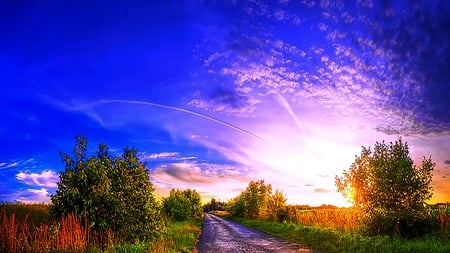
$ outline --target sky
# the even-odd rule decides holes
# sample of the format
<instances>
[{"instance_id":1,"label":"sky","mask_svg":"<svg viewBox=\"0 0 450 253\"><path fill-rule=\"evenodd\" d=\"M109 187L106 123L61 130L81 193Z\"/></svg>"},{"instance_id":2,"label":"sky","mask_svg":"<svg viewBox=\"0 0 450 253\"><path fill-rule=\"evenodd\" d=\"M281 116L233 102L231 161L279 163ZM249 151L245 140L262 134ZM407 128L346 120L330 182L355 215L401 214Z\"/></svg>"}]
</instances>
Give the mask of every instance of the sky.
<instances>
[{"instance_id":1,"label":"sky","mask_svg":"<svg viewBox=\"0 0 450 253\"><path fill-rule=\"evenodd\" d=\"M76 135L85 135L89 142L89 152L94 153L99 143L106 143L113 154L120 155L124 147L136 147L140 160L145 162L157 195L166 196L170 189L196 189L206 201L212 197L225 201L238 195L253 180L262 179L285 194L290 204L320 204L349 205L334 186L335 176L348 169L363 147L373 147L377 141L394 141L400 137L409 144L411 155L417 166L425 156L436 162L432 183L434 194L431 203L450 201L450 31L450 1L384 1L358 0L352 1L260 0L170 1L1 1L0 6L0 149L0 201L48 202L57 189L58 175L64 168L59 152L72 153Z\"/></svg>"}]
</instances>

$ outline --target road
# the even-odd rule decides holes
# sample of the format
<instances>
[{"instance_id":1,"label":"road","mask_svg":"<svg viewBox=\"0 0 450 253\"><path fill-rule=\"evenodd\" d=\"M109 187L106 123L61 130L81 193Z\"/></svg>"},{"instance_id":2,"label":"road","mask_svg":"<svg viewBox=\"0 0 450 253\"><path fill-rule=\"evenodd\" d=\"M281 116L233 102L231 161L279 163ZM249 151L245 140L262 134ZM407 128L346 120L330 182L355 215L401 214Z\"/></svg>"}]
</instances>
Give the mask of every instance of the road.
<instances>
[{"instance_id":1,"label":"road","mask_svg":"<svg viewBox=\"0 0 450 253\"><path fill-rule=\"evenodd\" d=\"M307 247L270 236L257 230L250 228L235 222L226 220L211 214L205 214L202 230L199 240L197 244L197 249L199 253L203 253L212 252L216 253L235 252L284 252L300 252L307 253L311 252L318 253Z\"/></svg>"}]
</instances>

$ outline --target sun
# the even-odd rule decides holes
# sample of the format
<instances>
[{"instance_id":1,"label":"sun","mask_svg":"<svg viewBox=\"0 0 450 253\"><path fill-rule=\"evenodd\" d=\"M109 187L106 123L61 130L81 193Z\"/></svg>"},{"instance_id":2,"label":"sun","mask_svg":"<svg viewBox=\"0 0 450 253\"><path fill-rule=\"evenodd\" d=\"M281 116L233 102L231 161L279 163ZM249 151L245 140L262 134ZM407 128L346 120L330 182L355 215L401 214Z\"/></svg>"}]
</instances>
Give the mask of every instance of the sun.
<instances>
[{"instance_id":1,"label":"sun","mask_svg":"<svg viewBox=\"0 0 450 253\"><path fill-rule=\"evenodd\" d=\"M356 188L352 186L348 186L346 189L345 193L345 197L350 201L353 203L357 202L356 201L357 194L357 190Z\"/></svg>"}]
</instances>

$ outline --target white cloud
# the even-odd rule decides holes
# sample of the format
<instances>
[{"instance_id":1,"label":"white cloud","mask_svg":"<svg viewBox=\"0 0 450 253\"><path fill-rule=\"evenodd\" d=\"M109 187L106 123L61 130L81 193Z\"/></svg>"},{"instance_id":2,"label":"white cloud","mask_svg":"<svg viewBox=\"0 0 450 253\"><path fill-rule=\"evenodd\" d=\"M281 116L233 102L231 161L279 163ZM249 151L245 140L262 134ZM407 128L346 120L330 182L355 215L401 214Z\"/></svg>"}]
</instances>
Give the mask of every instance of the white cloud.
<instances>
[{"instance_id":1,"label":"white cloud","mask_svg":"<svg viewBox=\"0 0 450 253\"><path fill-rule=\"evenodd\" d=\"M46 188L42 188L38 190L36 189L28 189L25 191L20 191L17 193L18 197L14 200L16 201L28 204L37 203L49 203L50 201L50 194Z\"/></svg>"},{"instance_id":2,"label":"white cloud","mask_svg":"<svg viewBox=\"0 0 450 253\"><path fill-rule=\"evenodd\" d=\"M28 185L34 186L38 186L52 188L57 188L57 183L59 180L58 174L51 170L45 170L40 173L31 173L28 171L22 172L22 171L16 174L16 179Z\"/></svg>"},{"instance_id":3,"label":"white cloud","mask_svg":"<svg viewBox=\"0 0 450 253\"><path fill-rule=\"evenodd\" d=\"M175 158L180 156L180 153L178 152L167 152L155 153L147 154L146 152L142 152L140 153L139 154L139 158L143 160L158 160Z\"/></svg>"}]
</instances>

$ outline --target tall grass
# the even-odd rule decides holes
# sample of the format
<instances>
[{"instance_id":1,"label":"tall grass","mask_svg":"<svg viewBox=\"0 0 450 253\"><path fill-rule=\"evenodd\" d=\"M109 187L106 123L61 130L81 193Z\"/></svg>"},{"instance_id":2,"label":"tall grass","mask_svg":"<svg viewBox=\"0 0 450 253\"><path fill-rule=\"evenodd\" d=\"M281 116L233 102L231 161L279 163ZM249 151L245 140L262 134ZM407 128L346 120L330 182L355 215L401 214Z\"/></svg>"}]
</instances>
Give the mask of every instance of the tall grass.
<instances>
[{"instance_id":1,"label":"tall grass","mask_svg":"<svg viewBox=\"0 0 450 253\"><path fill-rule=\"evenodd\" d=\"M301 208L297 208L294 206L289 206L287 210L287 215L286 222L308 226L329 228L330 229L342 232L356 233L360 232L361 224L364 214L362 210L357 208L335 208L329 209L313 208L307 209ZM450 208L446 209L441 209L429 210L432 216L439 228L439 231L434 231L442 237L450 237Z\"/></svg>"},{"instance_id":2,"label":"tall grass","mask_svg":"<svg viewBox=\"0 0 450 253\"><path fill-rule=\"evenodd\" d=\"M86 236L89 232L89 228L82 227L80 219L74 215L69 215L66 217L62 217L59 222L54 221L50 224L46 224L44 223L36 226L28 222L28 216L27 215L21 223L16 221L16 215L13 213L8 215L4 211L0 216L0 227L3 228L4 232L0 234L0 252L50 252L54 251L77 252L82 252L86 250L88 245L87 244Z\"/></svg>"},{"instance_id":3,"label":"tall grass","mask_svg":"<svg viewBox=\"0 0 450 253\"><path fill-rule=\"evenodd\" d=\"M113 231L107 231L101 235L90 229L87 220L83 220L74 215L69 215L57 220L50 219L48 205L0 204L0 252L10 253L21 252L124 252L152 252L156 253L169 252L191 252L194 248L197 237L201 229L202 218L191 219L183 222L169 222L166 230L161 236L153 241L126 243L121 243L120 238L115 238Z\"/></svg>"},{"instance_id":4,"label":"tall grass","mask_svg":"<svg viewBox=\"0 0 450 253\"><path fill-rule=\"evenodd\" d=\"M363 216L361 210L355 208L315 209L300 209L293 207L288 207L288 214L287 221L298 224L309 226L324 227L344 232L354 232L358 230L358 226Z\"/></svg>"}]
</instances>

